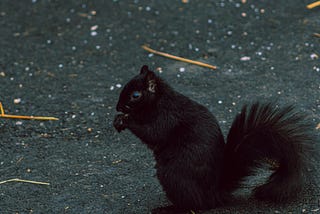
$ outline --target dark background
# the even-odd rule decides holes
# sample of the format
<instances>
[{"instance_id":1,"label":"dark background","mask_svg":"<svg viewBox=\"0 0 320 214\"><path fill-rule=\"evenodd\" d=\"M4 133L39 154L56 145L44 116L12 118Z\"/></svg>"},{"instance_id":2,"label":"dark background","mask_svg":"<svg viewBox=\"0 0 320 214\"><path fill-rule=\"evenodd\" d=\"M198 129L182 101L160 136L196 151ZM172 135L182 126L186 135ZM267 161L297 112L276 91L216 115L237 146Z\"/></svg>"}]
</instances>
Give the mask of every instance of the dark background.
<instances>
[{"instance_id":1,"label":"dark background","mask_svg":"<svg viewBox=\"0 0 320 214\"><path fill-rule=\"evenodd\" d=\"M9 114L53 116L58 117L60 121L28 121L0 119L0 181L17 178L48 182L51 186L45 186L23 183L8 183L0 185L0 213L148 213L153 207L169 204L155 176L154 161L151 152L129 132L117 134L111 125L115 112L115 107L121 87L146 64L154 70L161 67L163 71L160 75L177 90L208 107L218 118L224 133L243 104L257 100L277 100L279 104L294 103L298 109L307 113L315 127L320 121L320 39L312 34L320 32L320 9L307 10L306 5L312 2L307 0L249 1L244 4L239 0L221 0L217 1L191 0L185 4L178 0L171 1L119 0L95 1L59 0L0 0L0 100ZM314 182L307 186L302 197L285 205L275 205L258 202L250 197L250 190L261 176L251 179L239 193L238 197L230 205L205 213L283 213L320 212L319 171L313 170ZM176 55L209 63L219 67L216 71L152 55L140 48L144 44L149 44L152 48ZM319 145L319 130L315 130L317 141ZM22 99L19 103L13 104L16 98ZM250 57L249 61L242 61L243 57Z\"/></svg>"}]
</instances>

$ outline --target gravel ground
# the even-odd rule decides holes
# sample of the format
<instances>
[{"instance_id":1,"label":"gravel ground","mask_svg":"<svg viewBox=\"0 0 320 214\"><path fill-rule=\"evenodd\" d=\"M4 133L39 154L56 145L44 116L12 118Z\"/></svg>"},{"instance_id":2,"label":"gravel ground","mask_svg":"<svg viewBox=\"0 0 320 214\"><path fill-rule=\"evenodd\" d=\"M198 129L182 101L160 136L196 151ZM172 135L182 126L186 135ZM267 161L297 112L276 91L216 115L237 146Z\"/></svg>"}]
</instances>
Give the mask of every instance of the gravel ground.
<instances>
[{"instance_id":1,"label":"gravel ground","mask_svg":"<svg viewBox=\"0 0 320 214\"><path fill-rule=\"evenodd\" d=\"M320 9L307 10L306 6L312 0L270 1L266 0L256 1L222 0L217 1L191 0L186 4L181 1L127 0L89 1L63 0L0 0L0 83L1 89L0 100L9 114L56 116L60 121L29 121L0 119L0 181L17 178L48 182L51 186L13 182L0 185L0 213L149 213L152 208L169 204L155 176L154 161L151 152L127 131L120 135L112 128L112 121L115 114L115 107L121 87L146 64L153 69L163 69L161 75L177 90L205 105L217 116L224 133L243 104L257 100L278 100L279 104L294 103L299 109L308 113L315 127L320 121L320 51L319 38L313 33L320 33ZM261 173L249 182L237 193L237 197L230 205L203 213L320 213L319 163L315 165L313 181L300 198L285 205L277 205L258 202L250 197L249 193L255 182L263 177ZM219 67L216 71L168 59L148 53L140 47L148 43L152 48L176 55L209 63ZM319 149L320 131L315 129Z\"/></svg>"}]
</instances>

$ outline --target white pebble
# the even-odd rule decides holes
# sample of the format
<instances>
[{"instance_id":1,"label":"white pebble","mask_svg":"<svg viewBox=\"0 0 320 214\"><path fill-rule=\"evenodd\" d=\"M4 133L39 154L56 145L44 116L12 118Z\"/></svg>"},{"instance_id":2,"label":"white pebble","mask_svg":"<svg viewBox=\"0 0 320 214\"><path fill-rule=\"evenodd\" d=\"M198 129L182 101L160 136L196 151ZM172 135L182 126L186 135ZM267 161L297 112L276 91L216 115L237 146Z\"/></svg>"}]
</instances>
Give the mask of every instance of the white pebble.
<instances>
[{"instance_id":1,"label":"white pebble","mask_svg":"<svg viewBox=\"0 0 320 214\"><path fill-rule=\"evenodd\" d=\"M117 89L118 88L121 88L122 85L120 84L116 84Z\"/></svg>"},{"instance_id":2,"label":"white pebble","mask_svg":"<svg viewBox=\"0 0 320 214\"><path fill-rule=\"evenodd\" d=\"M97 34L97 32L96 31L92 31L91 34L91 36L96 36Z\"/></svg>"},{"instance_id":3,"label":"white pebble","mask_svg":"<svg viewBox=\"0 0 320 214\"><path fill-rule=\"evenodd\" d=\"M111 91L114 90L114 86L111 86L110 89Z\"/></svg>"},{"instance_id":4,"label":"white pebble","mask_svg":"<svg viewBox=\"0 0 320 214\"><path fill-rule=\"evenodd\" d=\"M21 102L21 98L18 98L14 99L14 104L19 104Z\"/></svg>"},{"instance_id":5,"label":"white pebble","mask_svg":"<svg viewBox=\"0 0 320 214\"><path fill-rule=\"evenodd\" d=\"M16 125L22 125L24 123L22 121L18 121L17 120Z\"/></svg>"},{"instance_id":6,"label":"white pebble","mask_svg":"<svg viewBox=\"0 0 320 214\"><path fill-rule=\"evenodd\" d=\"M95 25L91 27L90 30L92 31L96 31L98 29L98 25Z\"/></svg>"},{"instance_id":7,"label":"white pebble","mask_svg":"<svg viewBox=\"0 0 320 214\"><path fill-rule=\"evenodd\" d=\"M185 72L185 68L184 67L180 67L182 68L179 68L180 73L181 72Z\"/></svg>"},{"instance_id":8,"label":"white pebble","mask_svg":"<svg viewBox=\"0 0 320 214\"><path fill-rule=\"evenodd\" d=\"M310 56L310 57L312 60L317 59L320 57L316 54L314 53L313 52Z\"/></svg>"},{"instance_id":9,"label":"white pebble","mask_svg":"<svg viewBox=\"0 0 320 214\"><path fill-rule=\"evenodd\" d=\"M239 59L242 61L250 61L251 59L251 58L247 56L244 56Z\"/></svg>"}]
</instances>

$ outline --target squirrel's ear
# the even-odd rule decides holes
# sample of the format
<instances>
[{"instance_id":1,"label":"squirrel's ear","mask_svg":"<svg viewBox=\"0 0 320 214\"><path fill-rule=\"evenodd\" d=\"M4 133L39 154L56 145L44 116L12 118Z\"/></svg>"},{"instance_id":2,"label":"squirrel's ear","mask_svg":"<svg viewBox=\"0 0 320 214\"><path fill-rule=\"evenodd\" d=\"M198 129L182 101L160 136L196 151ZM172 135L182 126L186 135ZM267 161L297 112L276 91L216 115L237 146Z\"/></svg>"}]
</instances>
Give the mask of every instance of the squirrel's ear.
<instances>
[{"instance_id":1,"label":"squirrel's ear","mask_svg":"<svg viewBox=\"0 0 320 214\"><path fill-rule=\"evenodd\" d=\"M143 65L140 71L140 74L144 75L144 78L147 85L148 91L153 92L151 93L155 93L156 89L156 75L153 71L149 70L148 66L147 65Z\"/></svg>"},{"instance_id":2,"label":"squirrel's ear","mask_svg":"<svg viewBox=\"0 0 320 214\"><path fill-rule=\"evenodd\" d=\"M140 74L146 74L149 70L147 65L144 65L141 67Z\"/></svg>"},{"instance_id":3,"label":"squirrel's ear","mask_svg":"<svg viewBox=\"0 0 320 214\"><path fill-rule=\"evenodd\" d=\"M156 91L157 83L156 78L157 80L156 74L152 71L148 71L148 73L146 75L146 81L148 85L148 90L153 93L157 92Z\"/></svg>"}]
</instances>

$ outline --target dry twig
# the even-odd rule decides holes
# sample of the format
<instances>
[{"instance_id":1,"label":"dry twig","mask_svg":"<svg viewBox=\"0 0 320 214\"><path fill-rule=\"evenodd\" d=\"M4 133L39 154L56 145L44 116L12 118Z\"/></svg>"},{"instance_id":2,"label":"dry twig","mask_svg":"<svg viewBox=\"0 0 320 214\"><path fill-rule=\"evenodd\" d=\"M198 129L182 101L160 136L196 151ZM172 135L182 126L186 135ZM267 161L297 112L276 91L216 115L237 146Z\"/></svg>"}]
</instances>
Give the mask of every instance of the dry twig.
<instances>
[{"instance_id":1,"label":"dry twig","mask_svg":"<svg viewBox=\"0 0 320 214\"><path fill-rule=\"evenodd\" d=\"M312 3L308 5L307 6L308 9L312 9L318 6L320 6L320 1L318 1L313 3Z\"/></svg>"},{"instance_id":2,"label":"dry twig","mask_svg":"<svg viewBox=\"0 0 320 214\"><path fill-rule=\"evenodd\" d=\"M38 120L58 120L58 118L52 117L35 116L27 116L17 115L13 115L5 114L5 112L1 102L0 103L0 117L4 118L15 119L21 119Z\"/></svg>"},{"instance_id":3,"label":"dry twig","mask_svg":"<svg viewBox=\"0 0 320 214\"><path fill-rule=\"evenodd\" d=\"M320 33L314 33L313 35L316 37L320 38Z\"/></svg>"},{"instance_id":4,"label":"dry twig","mask_svg":"<svg viewBox=\"0 0 320 214\"><path fill-rule=\"evenodd\" d=\"M204 67L206 67L211 69L215 69L218 67L204 63L201 62L188 59L176 56L162 52L154 50L148 47L147 45L143 45L142 48L147 51L152 53L176 60L185 62L197 65Z\"/></svg>"},{"instance_id":5,"label":"dry twig","mask_svg":"<svg viewBox=\"0 0 320 214\"><path fill-rule=\"evenodd\" d=\"M50 183L42 182L35 181L29 180L27 180L16 178L7 180L3 181L0 181L0 185L5 183L12 182L19 182L28 183L42 185L50 185Z\"/></svg>"}]
</instances>

